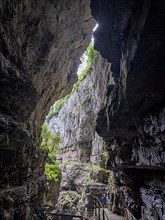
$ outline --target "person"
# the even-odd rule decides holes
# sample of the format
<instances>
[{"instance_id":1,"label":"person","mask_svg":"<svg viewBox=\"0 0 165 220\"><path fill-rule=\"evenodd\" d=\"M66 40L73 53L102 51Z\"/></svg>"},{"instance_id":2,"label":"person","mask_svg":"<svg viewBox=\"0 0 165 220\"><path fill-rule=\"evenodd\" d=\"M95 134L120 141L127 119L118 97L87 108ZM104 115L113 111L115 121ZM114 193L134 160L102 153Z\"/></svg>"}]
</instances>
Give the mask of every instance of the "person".
<instances>
[{"instance_id":1,"label":"person","mask_svg":"<svg viewBox=\"0 0 165 220\"><path fill-rule=\"evenodd\" d=\"M104 208L107 208L107 202L108 200L107 193L104 193L103 196L103 202Z\"/></svg>"}]
</instances>

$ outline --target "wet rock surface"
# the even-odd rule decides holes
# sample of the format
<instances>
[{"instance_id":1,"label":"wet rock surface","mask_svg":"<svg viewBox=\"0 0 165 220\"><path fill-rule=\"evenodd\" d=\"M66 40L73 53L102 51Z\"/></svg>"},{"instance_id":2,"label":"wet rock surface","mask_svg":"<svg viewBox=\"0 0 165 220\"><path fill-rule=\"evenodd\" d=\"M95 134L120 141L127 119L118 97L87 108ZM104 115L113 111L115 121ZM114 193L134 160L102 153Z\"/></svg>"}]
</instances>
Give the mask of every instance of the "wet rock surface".
<instances>
[{"instance_id":1,"label":"wet rock surface","mask_svg":"<svg viewBox=\"0 0 165 220\"><path fill-rule=\"evenodd\" d=\"M104 108L99 112L97 122L97 131L109 147L110 160L109 158L109 168L113 170L114 174L112 180L116 186L113 190L113 209L126 213L127 217L133 215L138 219L164 219L163 215L164 211L160 211L158 207L163 207L165 203L162 193L165 184L164 179L164 171L165 167L164 154L164 102L165 94L164 90L165 82L164 75L165 67L164 63L165 53L165 41L164 43L165 32L163 27L165 23L165 17L163 13L165 6L164 2L160 1L126 1L96 1L91 1L92 14L97 21L99 26L95 34L95 46L107 60L111 63L115 84L109 91L109 98ZM121 195L124 192L122 187L126 187L128 191L133 188L133 194Z\"/></svg>"},{"instance_id":2,"label":"wet rock surface","mask_svg":"<svg viewBox=\"0 0 165 220\"><path fill-rule=\"evenodd\" d=\"M165 212L164 199L165 195L164 194L164 190L159 189L161 188L154 187L150 187L152 188L141 188L140 191L144 204L142 208L142 217L143 215L142 219L148 218L153 219L165 219Z\"/></svg>"},{"instance_id":3,"label":"wet rock surface","mask_svg":"<svg viewBox=\"0 0 165 220\"><path fill-rule=\"evenodd\" d=\"M5 0L0 2L0 74L1 78L0 83L0 175L0 219L8 220L17 219L23 220L38 219L46 219L45 206L46 183L44 175L44 166L46 155L39 149L41 127L52 103L59 98L70 92L72 86L76 80L76 73L79 62L79 58L89 43L92 33L92 29L95 23L90 13L89 1L37 1L9 1Z\"/></svg>"}]
</instances>

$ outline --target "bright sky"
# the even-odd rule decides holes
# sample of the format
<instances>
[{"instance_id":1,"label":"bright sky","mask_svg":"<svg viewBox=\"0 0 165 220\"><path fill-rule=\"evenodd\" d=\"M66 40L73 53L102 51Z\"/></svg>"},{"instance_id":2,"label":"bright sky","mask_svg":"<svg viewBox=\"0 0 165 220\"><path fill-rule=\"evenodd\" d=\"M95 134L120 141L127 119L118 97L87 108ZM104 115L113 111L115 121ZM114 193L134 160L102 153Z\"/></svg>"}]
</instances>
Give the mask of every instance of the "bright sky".
<instances>
[{"instance_id":1,"label":"bright sky","mask_svg":"<svg viewBox=\"0 0 165 220\"><path fill-rule=\"evenodd\" d=\"M88 56L87 58L86 52L84 52L81 57L80 60L81 60L81 64L79 66L77 73L78 75L82 73L85 69L87 65L87 60Z\"/></svg>"},{"instance_id":2,"label":"bright sky","mask_svg":"<svg viewBox=\"0 0 165 220\"><path fill-rule=\"evenodd\" d=\"M88 58L86 54L86 50L82 55L80 59L82 63L80 64L77 72L78 75L82 73L85 69L87 65L87 58ZM98 25L97 23L93 30L94 33L96 29L97 29ZM92 35L92 40L91 38L92 43L94 43L94 39Z\"/></svg>"}]
</instances>

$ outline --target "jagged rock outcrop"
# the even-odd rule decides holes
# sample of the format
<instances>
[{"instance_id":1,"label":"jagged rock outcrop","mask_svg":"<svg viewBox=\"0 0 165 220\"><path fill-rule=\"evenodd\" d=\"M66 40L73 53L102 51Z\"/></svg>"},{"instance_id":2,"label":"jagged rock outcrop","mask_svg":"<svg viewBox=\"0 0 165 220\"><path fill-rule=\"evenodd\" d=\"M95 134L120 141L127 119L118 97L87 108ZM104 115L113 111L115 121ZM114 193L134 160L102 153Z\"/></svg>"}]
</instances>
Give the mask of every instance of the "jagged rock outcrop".
<instances>
[{"instance_id":1,"label":"jagged rock outcrop","mask_svg":"<svg viewBox=\"0 0 165 220\"><path fill-rule=\"evenodd\" d=\"M92 30L95 23L91 15L89 5L91 1L69 1L65 0L59 1L47 1L43 0L39 1L9 1L5 0L0 2L0 73L1 77L0 84L0 96L1 100L0 105L0 131L1 129L0 139L0 219L8 220L17 219L23 220L38 219L45 219L44 206L45 186L44 167L45 153L39 149L40 137L40 130L42 125L51 105L56 99L69 93L77 77L76 72L79 62L79 58L89 43L92 34Z\"/></svg>"},{"instance_id":2,"label":"jagged rock outcrop","mask_svg":"<svg viewBox=\"0 0 165 220\"><path fill-rule=\"evenodd\" d=\"M138 219L165 219L165 214L164 210L165 202L163 191L165 186L164 175L165 166L164 155L165 151L164 146L164 128L165 124L164 117L165 79L164 75L165 67L164 63L165 53L165 32L164 27L165 21L165 17L164 13L165 5L164 1L124 1L120 0L114 1L102 0L92 1L91 4L92 14L97 21L99 26L95 34L95 48L99 50L102 56L111 63L115 84L109 91L109 98L104 108L99 112L97 122L97 131L104 139L109 149L110 158L109 163L109 168L113 170L113 175L112 182L118 186L113 185L112 205L115 211L121 212L130 215L129 220L133 214Z\"/></svg>"},{"instance_id":3,"label":"jagged rock outcrop","mask_svg":"<svg viewBox=\"0 0 165 220\"><path fill-rule=\"evenodd\" d=\"M101 195L105 189L105 183L107 183L108 174L104 170L106 161L105 152L105 144L95 131L96 120L98 112L104 105L106 102L107 85L113 85L113 78L110 70L111 66L109 63L98 54L93 63L92 68L87 76L81 82L76 91L72 93L59 111L57 115L48 120L48 125L53 135L60 135L62 141L60 145L61 149L61 153L57 157L62 165L62 180L60 194L58 204L63 205L63 209L71 211L71 206L73 207L75 212L82 211L88 193L91 193L91 190L87 190L88 186L92 188L93 184L97 183L101 184L102 188L98 194Z\"/></svg>"}]
</instances>

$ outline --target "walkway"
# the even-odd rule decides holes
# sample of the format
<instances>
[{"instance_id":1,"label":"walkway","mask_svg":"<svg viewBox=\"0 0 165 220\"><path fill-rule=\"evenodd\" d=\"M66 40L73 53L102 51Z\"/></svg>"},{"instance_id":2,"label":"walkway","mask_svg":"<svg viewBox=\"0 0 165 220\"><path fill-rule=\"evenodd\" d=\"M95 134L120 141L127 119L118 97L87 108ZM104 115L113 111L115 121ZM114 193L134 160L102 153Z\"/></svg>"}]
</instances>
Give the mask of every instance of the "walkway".
<instances>
[{"instance_id":1,"label":"walkway","mask_svg":"<svg viewBox=\"0 0 165 220\"><path fill-rule=\"evenodd\" d=\"M97 215L97 217L89 217L91 218L87 217L85 219L85 217L73 215L71 214L63 214L57 213L55 210L51 212L52 218L53 219L58 220L56 219L60 220L59 219L63 220L61 219L70 220L68 219L79 220L77 219L82 220L103 220L103 216L100 216L100 219ZM120 216L116 214L113 214L108 208L104 208L104 209L106 213L105 218L104 220L125 220L124 217ZM107 217L108 215L108 219Z\"/></svg>"},{"instance_id":2,"label":"walkway","mask_svg":"<svg viewBox=\"0 0 165 220\"><path fill-rule=\"evenodd\" d=\"M111 212L108 208L104 208L105 212L106 212L107 216L105 216L105 220L125 220L124 217L118 215ZM107 217L108 215L108 219Z\"/></svg>"}]
</instances>

